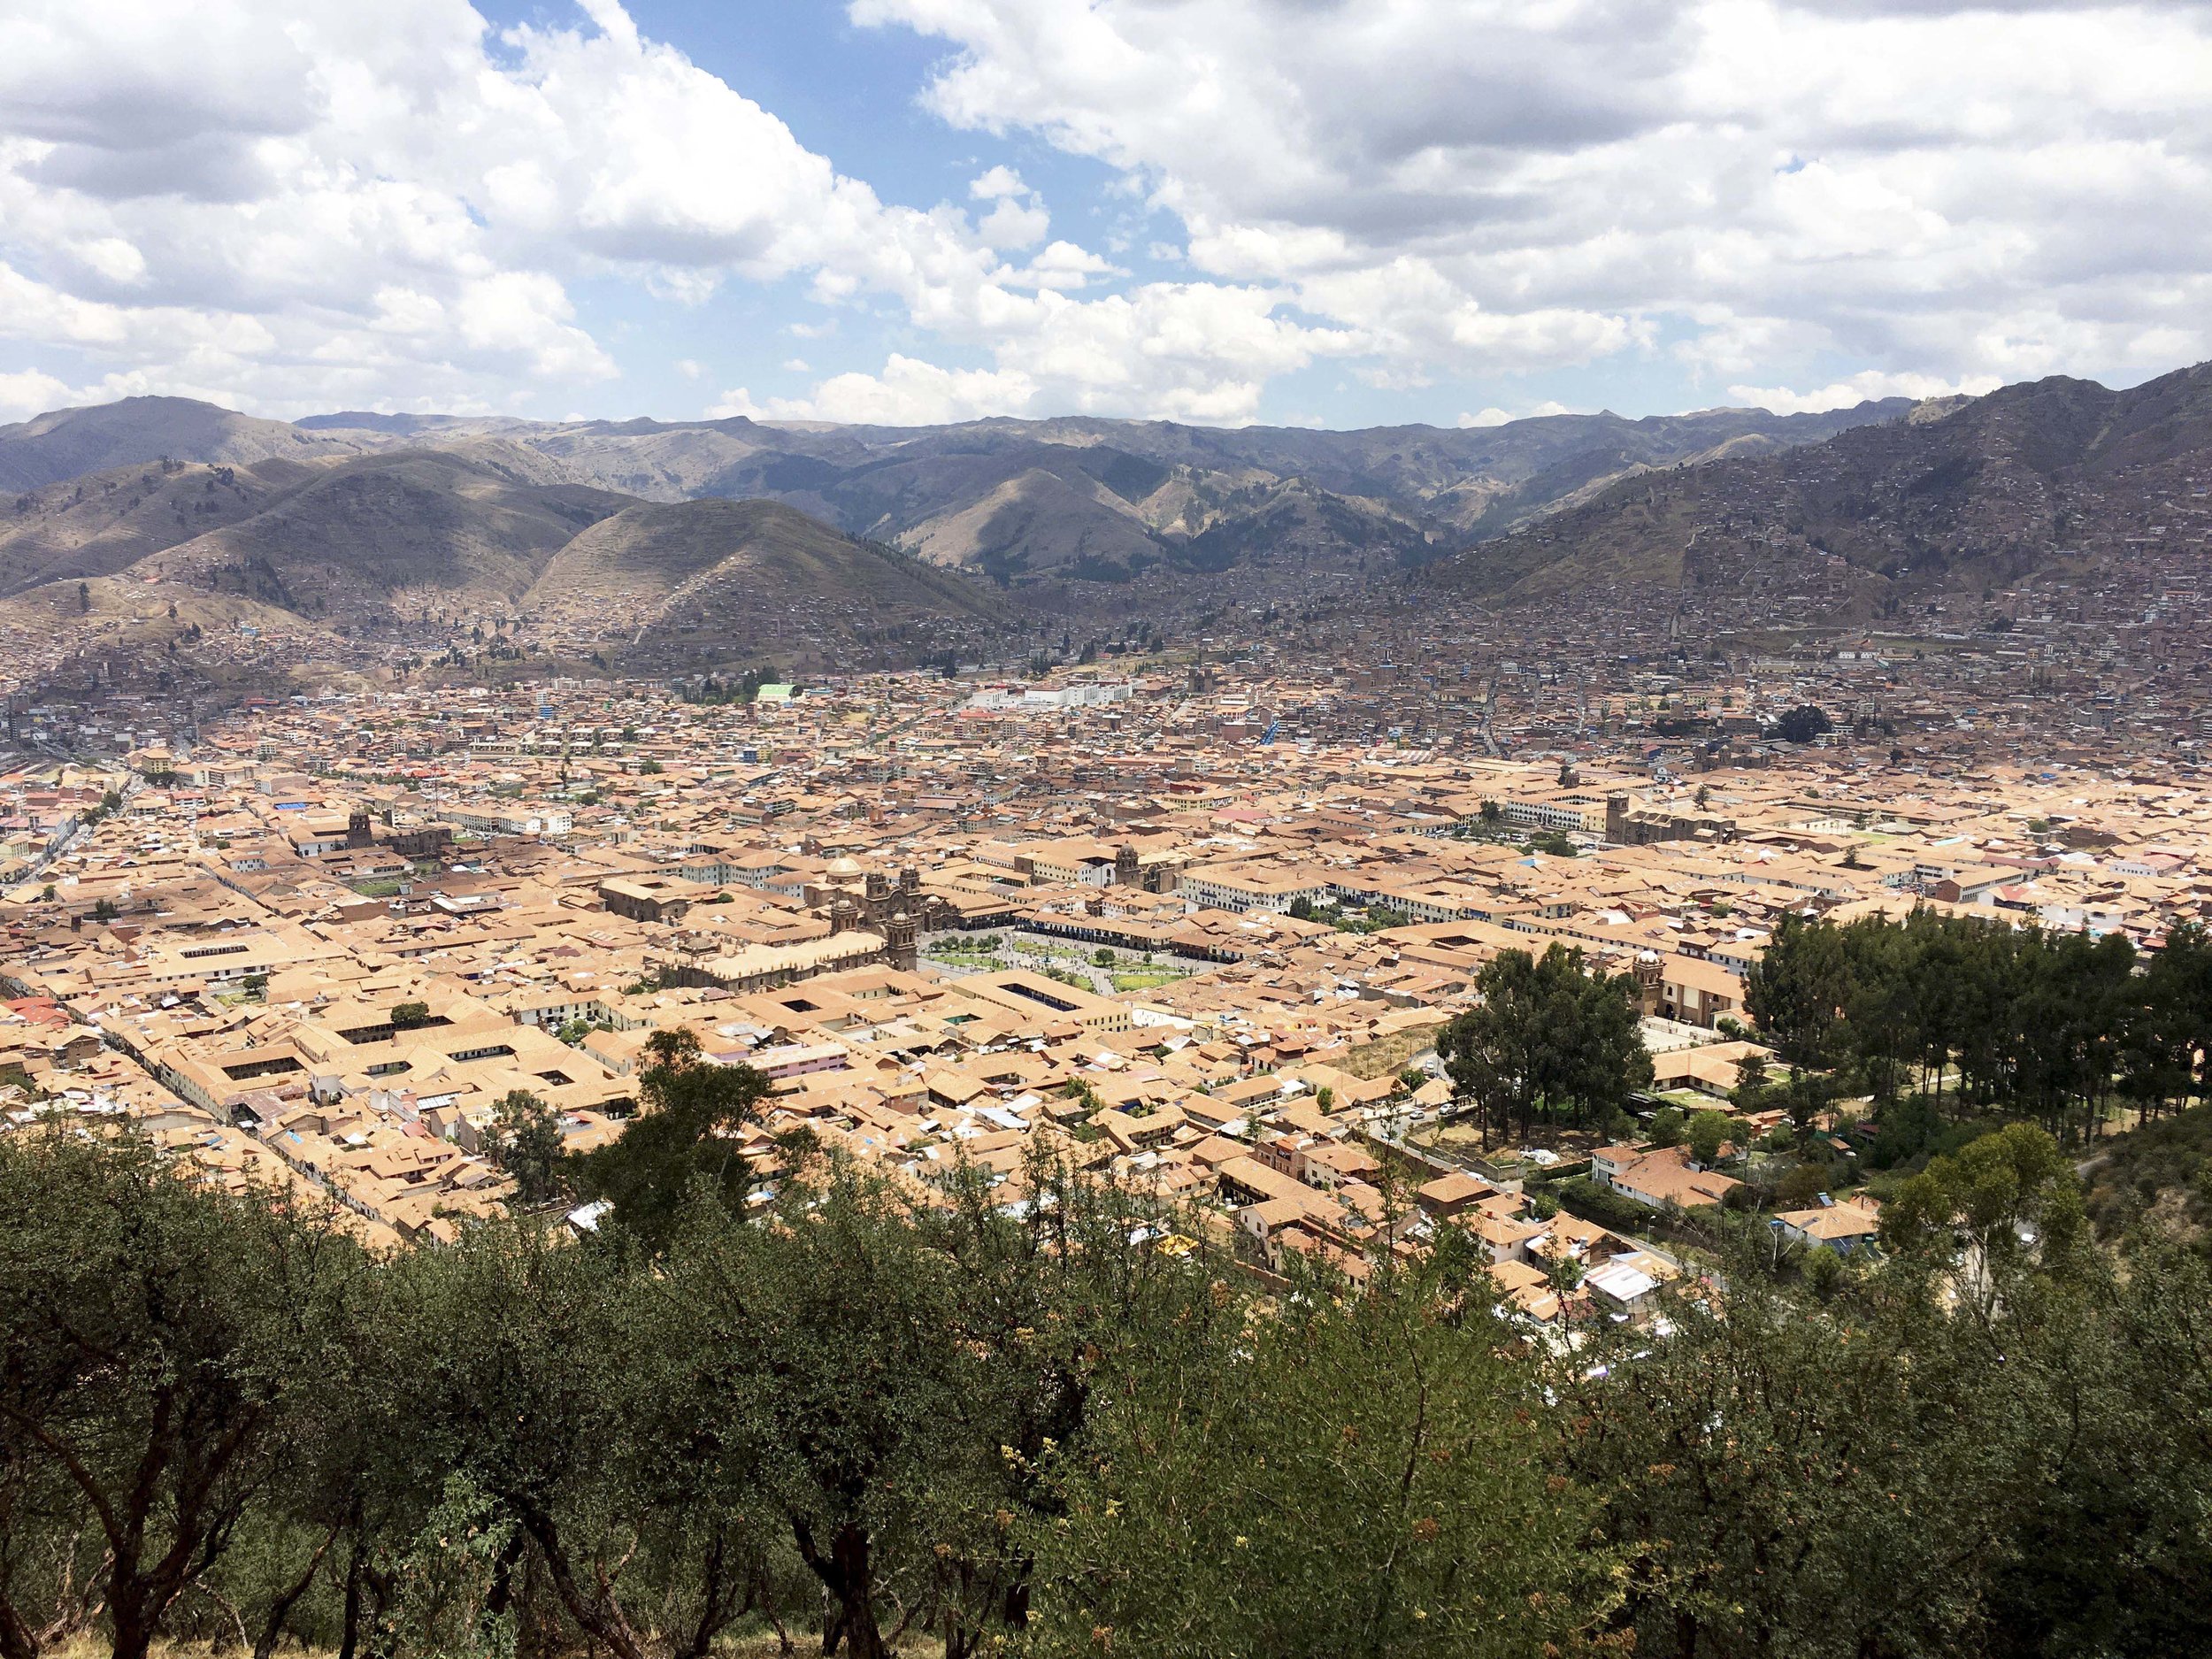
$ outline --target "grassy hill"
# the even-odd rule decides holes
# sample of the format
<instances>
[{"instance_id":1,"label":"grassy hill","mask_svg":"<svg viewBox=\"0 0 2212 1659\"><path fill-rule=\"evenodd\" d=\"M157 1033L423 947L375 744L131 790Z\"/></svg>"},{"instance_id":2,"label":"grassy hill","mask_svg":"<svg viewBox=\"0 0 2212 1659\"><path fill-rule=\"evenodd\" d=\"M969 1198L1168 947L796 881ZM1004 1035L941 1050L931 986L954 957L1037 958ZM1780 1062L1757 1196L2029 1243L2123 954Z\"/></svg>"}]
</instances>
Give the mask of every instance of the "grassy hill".
<instances>
[{"instance_id":1,"label":"grassy hill","mask_svg":"<svg viewBox=\"0 0 2212 1659\"><path fill-rule=\"evenodd\" d=\"M2101 1236L2111 1240L2140 1221L2155 1218L2203 1245L2212 1239L2212 1105L2200 1105L2099 1144L2097 1155L2084 1165L2089 1213Z\"/></svg>"}]
</instances>

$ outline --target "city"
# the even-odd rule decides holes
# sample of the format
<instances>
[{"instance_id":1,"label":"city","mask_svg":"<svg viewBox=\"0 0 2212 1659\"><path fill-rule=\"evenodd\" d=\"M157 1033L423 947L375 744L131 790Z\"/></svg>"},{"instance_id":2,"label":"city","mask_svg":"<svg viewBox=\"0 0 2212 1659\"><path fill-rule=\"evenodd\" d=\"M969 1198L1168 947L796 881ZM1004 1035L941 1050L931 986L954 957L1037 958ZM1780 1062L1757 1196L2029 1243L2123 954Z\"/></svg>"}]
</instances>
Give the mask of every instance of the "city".
<instances>
[{"instance_id":1,"label":"city","mask_svg":"<svg viewBox=\"0 0 2212 1659\"><path fill-rule=\"evenodd\" d=\"M273 0L13 0L0 8L0 1659L2101 1659L2212 1655L2212 11L2124 3L1342 0L396 0L374 9Z\"/></svg>"}]
</instances>

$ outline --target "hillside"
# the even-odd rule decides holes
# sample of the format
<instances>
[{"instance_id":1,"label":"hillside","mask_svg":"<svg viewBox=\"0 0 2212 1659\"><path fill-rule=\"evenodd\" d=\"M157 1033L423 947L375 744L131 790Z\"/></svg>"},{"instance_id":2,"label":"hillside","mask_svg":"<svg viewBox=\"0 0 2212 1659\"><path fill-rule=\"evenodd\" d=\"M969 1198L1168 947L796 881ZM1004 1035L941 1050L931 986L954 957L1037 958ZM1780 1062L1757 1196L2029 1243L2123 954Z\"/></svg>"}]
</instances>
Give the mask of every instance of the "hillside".
<instances>
[{"instance_id":1,"label":"hillside","mask_svg":"<svg viewBox=\"0 0 2212 1659\"><path fill-rule=\"evenodd\" d=\"M278 457L299 461L355 454L365 446L356 436L318 434L283 422L250 418L209 403L177 397L141 396L106 404L49 411L26 422L0 426L0 491L24 491L115 468L172 459L240 466Z\"/></svg>"},{"instance_id":2,"label":"hillside","mask_svg":"<svg viewBox=\"0 0 2212 1659\"><path fill-rule=\"evenodd\" d=\"M0 595L37 585L110 574L167 548L255 516L315 476L321 463L273 457L245 465L168 461L113 468L21 493L0 512Z\"/></svg>"},{"instance_id":3,"label":"hillside","mask_svg":"<svg viewBox=\"0 0 2212 1659\"><path fill-rule=\"evenodd\" d=\"M780 503L707 500L677 503L634 503L580 533L560 551L521 602L521 608L555 631L602 640L613 651L664 667L718 667L752 655L785 663L911 659L957 636L963 626L996 626L1009 613L982 588L902 556L853 540Z\"/></svg>"},{"instance_id":4,"label":"hillside","mask_svg":"<svg viewBox=\"0 0 2212 1659\"><path fill-rule=\"evenodd\" d=\"M544 481L547 462L531 452L504 457L495 446L479 443L461 451L403 450L357 458L323 469L257 514L155 554L145 572L214 590L241 593L302 615L369 624L461 606L510 610L576 533L621 510L628 498L586 486Z\"/></svg>"},{"instance_id":5,"label":"hillside","mask_svg":"<svg viewBox=\"0 0 2212 1659\"><path fill-rule=\"evenodd\" d=\"M1948 400L1903 419L1854 428L1816 444L1639 474L1594 491L1584 500L1500 540L1463 548L1431 572L1439 587L1514 600L1539 600L1594 584L1669 589L1699 588L1788 597L1801 611L1849 618L1886 613L1922 593L1988 593L2039 573L2092 568L2146 578L2161 561L2201 557L2206 530L2198 498L2212 479L2212 365L2200 365L2122 392L2066 378L2016 385L1973 400Z\"/></svg>"},{"instance_id":6,"label":"hillside","mask_svg":"<svg viewBox=\"0 0 2212 1659\"><path fill-rule=\"evenodd\" d=\"M2079 1166L2087 1187L2085 1205L2101 1237L2115 1239L2151 1217L2203 1248L2212 1232L2212 1104L2200 1104L2104 1141Z\"/></svg>"}]
</instances>

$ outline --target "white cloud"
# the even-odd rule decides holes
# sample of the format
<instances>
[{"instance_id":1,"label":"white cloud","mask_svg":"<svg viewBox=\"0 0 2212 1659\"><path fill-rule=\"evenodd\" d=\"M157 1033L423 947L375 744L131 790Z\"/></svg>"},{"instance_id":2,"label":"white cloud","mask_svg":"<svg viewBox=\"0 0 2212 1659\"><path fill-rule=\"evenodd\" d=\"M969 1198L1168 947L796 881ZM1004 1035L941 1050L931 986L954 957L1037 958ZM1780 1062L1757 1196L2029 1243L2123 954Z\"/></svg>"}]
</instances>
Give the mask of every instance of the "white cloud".
<instances>
[{"instance_id":1,"label":"white cloud","mask_svg":"<svg viewBox=\"0 0 2212 1659\"><path fill-rule=\"evenodd\" d=\"M704 365L695 359L682 358L676 360L672 365L677 373L686 380L696 380L704 374Z\"/></svg>"},{"instance_id":2,"label":"white cloud","mask_svg":"<svg viewBox=\"0 0 2212 1659\"><path fill-rule=\"evenodd\" d=\"M33 415L62 405L67 401L69 390L66 383L56 377L34 369L11 373L0 373L0 418L12 420Z\"/></svg>"},{"instance_id":3,"label":"white cloud","mask_svg":"<svg viewBox=\"0 0 2212 1659\"><path fill-rule=\"evenodd\" d=\"M1455 424L1460 428L1486 428L1502 426L1512 421L1567 415L1577 412L1568 405L1554 400L1545 400L1517 413L1493 405L1471 413L1461 412Z\"/></svg>"},{"instance_id":4,"label":"white cloud","mask_svg":"<svg viewBox=\"0 0 2212 1659\"><path fill-rule=\"evenodd\" d=\"M1729 387L1727 395L1733 403L1766 409L1777 414L1821 412L1855 406L1861 403L1894 397L1921 399L1961 394L1978 396L1995 389L2001 380L1996 375L1972 375L1953 382L1915 373L1886 373L1869 370L1818 388L1800 393L1788 388Z\"/></svg>"},{"instance_id":5,"label":"white cloud","mask_svg":"<svg viewBox=\"0 0 2212 1659\"><path fill-rule=\"evenodd\" d=\"M1108 412L1251 420L1276 378L1331 357L1384 389L1644 359L1742 396L1807 409L1913 379L1944 387L2058 372L2127 379L2212 351L2212 10L2143 4L1978 10L1940 0L1870 5L1768 0L1396 0L1386 6L1240 0L850 0L859 23L910 27L950 44L925 97L957 127L1041 137L1111 170L1086 246L1012 165L973 164L956 201L902 207L804 146L776 115L638 28L614 0L499 34L464 0L388 0L374 8L265 0L16 0L0 11L0 339L73 380L190 392L281 414L335 406L578 406L618 370L618 331L595 339L573 296L624 283L641 303L697 306L738 285L779 283L826 310L781 326L802 340L888 326L901 348L877 373L829 378L786 411ZM1142 281L1096 250L1144 247L1188 280Z\"/></svg>"},{"instance_id":6,"label":"white cloud","mask_svg":"<svg viewBox=\"0 0 2212 1659\"><path fill-rule=\"evenodd\" d=\"M1050 228L1050 215L1034 197L1024 202L1010 196L1000 198L978 224L978 234L987 245L996 250L1020 249L1033 246L1046 236Z\"/></svg>"},{"instance_id":7,"label":"white cloud","mask_svg":"<svg viewBox=\"0 0 2212 1659\"><path fill-rule=\"evenodd\" d=\"M851 0L858 22L903 25L954 45L926 96L954 125L995 134L1025 132L1104 163L1186 227L1190 261L1210 277L1286 289L1306 313L1352 333L1395 375L1542 370L1652 349L1662 339L1692 373L1739 377L1852 359L1947 380L2064 371L2125 379L2212 352L2212 9L2120 4L1988 8L1960 0L1867 6L1769 0L1398 0L1387 6L1289 4L1275 0Z\"/></svg>"},{"instance_id":8,"label":"white cloud","mask_svg":"<svg viewBox=\"0 0 2212 1659\"><path fill-rule=\"evenodd\" d=\"M961 207L897 208L799 143L780 119L666 45L643 38L615 0L592 0L588 27L524 26L495 38L465 0L392 0L373 13L273 0L227 0L206 18L150 0L28 0L0 15L0 336L70 344L178 389L188 385L278 413L341 403L447 402L488 386L511 399L549 386L585 388L618 372L613 357L580 322L570 293L579 279L612 273L672 303L699 304L726 282L803 279L824 304L886 296L923 332L1002 357L996 397L1027 383L1025 346L1063 327L1061 295L1118 273L1072 241L1051 241L1044 203L1010 168L993 168L974 181L979 222ZM794 332L826 333L833 318Z\"/></svg>"},{"instance_id":9,"label":"white cloud","mask_svg":"<svg viewBox=\"0 0 2212 1659\"><path fill-rule=\"evenodd\" d=\"M817 419L894 426L925 425L1024 411L1036 390L1025 375L993 370L951 370L894 353L879 376L850 372L830 378L806 398L755 400L743 387L728 393L709 413L715 418L740 415L771 420Z\"/></svg>"},{"instance_id":10,"label":"white cloud","mask_svg":"<svg viewBox=\"0 0 2212 1659\"><path fill-rule=\"evenodd\" d=\"M1017 171L1002 165L995 165L970 183L970 195L978 199L990 200L1030 195L1030 191Z\"/></svg>"}]
</instances>

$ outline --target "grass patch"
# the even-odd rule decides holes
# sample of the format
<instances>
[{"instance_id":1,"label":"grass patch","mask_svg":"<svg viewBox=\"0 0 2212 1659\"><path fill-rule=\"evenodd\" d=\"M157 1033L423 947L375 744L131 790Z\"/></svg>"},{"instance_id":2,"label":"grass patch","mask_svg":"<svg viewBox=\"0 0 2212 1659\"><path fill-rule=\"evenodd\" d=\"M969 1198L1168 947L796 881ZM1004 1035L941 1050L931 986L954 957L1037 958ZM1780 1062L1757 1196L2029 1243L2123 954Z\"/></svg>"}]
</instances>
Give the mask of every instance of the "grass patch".
<instances>
[{"instance_id":1,"label":"grass patch","mask_svg":"<svg viewBox=\"0 0 2212 1659\"><path fill-rule=\"evenodd\" d=\"M1404 1071L1415 1056L1432 1048L1443 1025L1440 1023L1409 1027L1403 1031L1349 1049L1337 1065L1349 1075L1364 1080L1396 1075Z\"/></svg>"},{"instance_id":2,"label":"grass patch","mask_svg":"<svg viewBox=\"0 0 2212 1659\"><path fill-rule=\"evenodd\" d=\"M1154 989L1165 985L1178 982L1189 976L1179 970L1141 970L1132 972L1113 972L1110 977L1115 992L1134 992Z\"/></svg>"}]
</instances>

